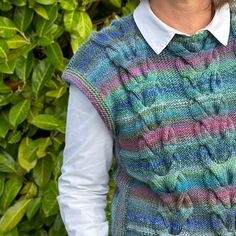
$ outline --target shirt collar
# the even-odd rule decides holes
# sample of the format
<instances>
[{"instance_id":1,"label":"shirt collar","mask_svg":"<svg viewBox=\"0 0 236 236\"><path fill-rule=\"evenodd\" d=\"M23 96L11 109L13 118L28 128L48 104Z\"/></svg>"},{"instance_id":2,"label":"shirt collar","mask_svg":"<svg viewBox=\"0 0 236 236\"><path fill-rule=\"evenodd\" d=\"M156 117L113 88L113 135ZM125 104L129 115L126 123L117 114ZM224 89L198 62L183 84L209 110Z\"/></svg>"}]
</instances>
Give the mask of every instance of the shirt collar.
<instances>
[{"instance_id":1,"label":"shirt collar","mask_svg":"<svg viewBox=\"0 0 236 236\"><path fill-rule=\"evenodd\" d=\"M162 51L168 44L174 36L176 34L188 35L177 30L169 26L159 19L154 13L150 7L149 0L141 0L139 4L135 9L133 13L133 16L137 26L145 39L157 54L160 54ZM218 9L209 25L202 29L197 32L199 32L203 30L207 30L212 33L217 40L221 43L226 46L227 45L230 31L230 9L229 4L225 4L222 8ZM152 37L155 35L157 37Z\"/></svg>"}]
</instances>

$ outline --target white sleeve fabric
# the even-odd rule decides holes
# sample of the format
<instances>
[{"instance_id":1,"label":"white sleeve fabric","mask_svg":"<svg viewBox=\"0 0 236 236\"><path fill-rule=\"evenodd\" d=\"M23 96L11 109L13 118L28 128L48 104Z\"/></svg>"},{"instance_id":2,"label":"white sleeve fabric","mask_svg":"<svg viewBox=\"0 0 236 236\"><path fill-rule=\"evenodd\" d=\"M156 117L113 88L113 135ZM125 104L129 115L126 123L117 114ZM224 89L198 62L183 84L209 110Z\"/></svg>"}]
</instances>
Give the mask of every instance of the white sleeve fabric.
<instances>
[{"instance_id":1,"label":"white sleeve fabric","mask_svg":"<svg viewBox=\"0 0 236 236\"><path fill-rule=\"evenodd\" d=\"M57 197L61 216L68 234L71 236L108 236L108 229L109 225L106 216L105 210L107 203L107 194L109 190L109 171L112 165L113 149L113 140L111 132L107 128L96 110L88 99L78 88L71 84L69 90L69 98L67 112L65 146L63 154L63 163L61 169L61 174L58 179L58 184L59 194Z\"/></svg>"}]
</instances>

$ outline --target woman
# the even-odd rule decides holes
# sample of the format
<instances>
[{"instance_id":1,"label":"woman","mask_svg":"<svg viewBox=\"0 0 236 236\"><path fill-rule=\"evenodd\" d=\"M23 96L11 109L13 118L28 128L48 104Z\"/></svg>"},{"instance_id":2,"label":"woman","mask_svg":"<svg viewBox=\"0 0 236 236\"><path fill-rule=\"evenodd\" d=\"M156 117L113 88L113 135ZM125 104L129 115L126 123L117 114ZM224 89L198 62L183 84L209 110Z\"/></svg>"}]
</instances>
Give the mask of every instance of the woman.
<instances>
[{"instance_id":1,"label":"woman","mask_svg":"<svg viewBox=\"0 0 236 236\"><path fill-rule=\"evenodd\" d=\"M113 153L116 164L113 176L117 186L113 195L111 212L112 222L110 230L112 236L165 235L231 235L236 232L236 170L235 166L236 134L235 72L236 60L236 23L235 6L228 1L194 0L142 0L133 13L116 20L98 32L93 32L89 38L79 49L70 61L62 76L65 81L70 84L70 95L68 107L66 142L62 172L58 183L60 194L58 200L62 217L69 235L108 235L108 223L105 216L106 196L108 189L108 172L111 166Z\"/></svg>"}]
</instances>

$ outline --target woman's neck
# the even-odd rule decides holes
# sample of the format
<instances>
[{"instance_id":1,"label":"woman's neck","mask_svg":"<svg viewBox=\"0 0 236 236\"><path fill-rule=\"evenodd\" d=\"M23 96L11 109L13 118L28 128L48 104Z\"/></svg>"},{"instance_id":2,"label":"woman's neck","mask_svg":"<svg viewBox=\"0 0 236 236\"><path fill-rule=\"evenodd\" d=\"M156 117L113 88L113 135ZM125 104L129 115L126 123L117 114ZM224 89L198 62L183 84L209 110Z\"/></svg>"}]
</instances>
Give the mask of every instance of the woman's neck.
<instances>
[{"instance_id":1,"label":"woman's neck","mask_svg":"<svg viewBox=\"0 0 236 236\"><path fill-rule=\"evenodd\" d=\"M150 0L150 6L154 14L161 20L165 23L173 28L177 29L177 30L185 33L191 35L195 33L199 30L207 26L211 21L214 15L212 8L212 1L210 0L154 0Z\"/></svg>"}]
</instances>

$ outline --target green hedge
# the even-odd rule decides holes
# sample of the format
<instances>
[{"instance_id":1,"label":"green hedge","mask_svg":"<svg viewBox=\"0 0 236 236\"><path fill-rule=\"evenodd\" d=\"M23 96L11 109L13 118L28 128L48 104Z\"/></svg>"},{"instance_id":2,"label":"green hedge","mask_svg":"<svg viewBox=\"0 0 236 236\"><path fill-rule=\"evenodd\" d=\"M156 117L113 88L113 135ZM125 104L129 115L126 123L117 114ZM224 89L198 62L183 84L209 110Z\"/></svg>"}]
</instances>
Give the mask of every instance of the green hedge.
<instances>
[{"instance_id":1,"label":"green hedge","mask_svg":"<svg viewBox=\"0 0 236 236\"><path fill-rule=\"evenodd\" d=\"M56 198L58 194L57 180L61 173L60 171L63 159L62 153L64 146L66 111L68 99L68 90L61 78L61 74L72 55L94 30L98 30L109 24L112 20L131 13L138 4L138 0L132 0L124 2L120 0L83 0L79 1L73 0L0 0L0 7L0 235L15 236L39 236L43 235L58 236L67 235L66 231L60 216L58 204ZM110 184L110 191L108 195L107 216L110 222L110 204L114 183L111 177Z\"/></svg>"}]
</instances>

